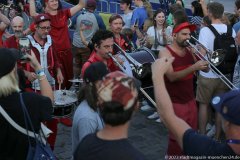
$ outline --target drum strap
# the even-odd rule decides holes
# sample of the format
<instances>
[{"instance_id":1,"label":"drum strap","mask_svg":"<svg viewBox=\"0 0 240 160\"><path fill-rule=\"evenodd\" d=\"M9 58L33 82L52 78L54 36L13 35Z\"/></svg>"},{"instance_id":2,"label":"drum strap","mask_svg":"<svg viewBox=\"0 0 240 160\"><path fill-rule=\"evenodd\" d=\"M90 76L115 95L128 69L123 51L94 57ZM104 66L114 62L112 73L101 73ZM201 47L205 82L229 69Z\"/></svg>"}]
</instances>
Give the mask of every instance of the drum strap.
<instances>
[{"instance_id":1,"label":"drum strap","mask_svg":"<svg viewBox=\"0 0 240 160\"><path fill-rule=\"evenodd\" d=\"M51 49L51 62L49 62L51 66L54 66L54 62L52 50L51 46L52 44L52 40L50 36L48 34L47 37L47 41L42 48L34 39L31 35L26 36L28 37L33 47L37 49L40 55L40 63L43 68L47 78L51 86L54 86L55 84L55 80L51 75L48 70L48 63L47 59L48 49ZM36 80L32 82L32 88L35 89L40 90L40 85L38 80L36 78Z\"/></svg>"}]
</instances>

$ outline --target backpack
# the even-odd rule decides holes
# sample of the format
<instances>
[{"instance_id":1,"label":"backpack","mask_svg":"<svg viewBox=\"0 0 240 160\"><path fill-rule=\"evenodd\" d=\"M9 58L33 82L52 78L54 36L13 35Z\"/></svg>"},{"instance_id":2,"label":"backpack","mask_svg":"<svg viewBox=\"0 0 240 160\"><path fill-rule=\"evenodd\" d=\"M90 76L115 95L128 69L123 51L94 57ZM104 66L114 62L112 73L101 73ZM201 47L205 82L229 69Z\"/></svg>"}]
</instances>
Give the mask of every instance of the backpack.
<instances>
[{"instance_id":1,"label":"backpack","mask_svg":"<svg viewBox=\"0 0 240 160\"><path fill-rule=\"evenodd\" d=\"M219 34L215 28L211 25L207 27L212 31L215 36L214 43L214 51L221 49L223 50L223 60L220 64L216 66L217 69L224 74L233 74L234 69L237 58L237 49L236 47L234 38L232 36L232 28L231 26L227 26L227 33Z\"/></svg>"}]
</instances>

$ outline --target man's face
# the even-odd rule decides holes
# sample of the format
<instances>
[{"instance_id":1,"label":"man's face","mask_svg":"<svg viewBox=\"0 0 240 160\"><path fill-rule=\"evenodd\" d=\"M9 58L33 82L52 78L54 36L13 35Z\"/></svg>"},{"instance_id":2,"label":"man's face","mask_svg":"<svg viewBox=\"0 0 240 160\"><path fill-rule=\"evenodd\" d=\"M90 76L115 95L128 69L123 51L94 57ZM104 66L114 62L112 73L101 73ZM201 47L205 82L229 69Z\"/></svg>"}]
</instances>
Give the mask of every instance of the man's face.
<instances>
[{"instance_id":1,"label":"man's face","mask_svg":"<svg viewBox=\"0 0 240 160\"><path fill-rule=\"evenodd\" d=\"M35 32L38 37L42 39L43 39L47 38L47 34L48 35L51 28L50 23L50 21L43 21L45 22L41 22L37 25L36 30L36 32Z\"/></svg>"},{"instance_id":2,"label":"man's face","mask_svg":"<svg viewBox=\"0 0 240 160\"><path fill-rule=\"evenodd\" d=\"M186 29L183 29L177 33L176 32L175 38L174 38L179 47L187 47L188 45L188 43L186 41L190 39L190 35L191 33L189 28L184 28Z\"/></svg>"},{"instance_id":3,"label":"man's face","mask_svg":"<svg viewBox=\"0 0 240 160\"><path fill-rule=\"evenodd\" d=\"M123 26L123 22L121 18L117 18L119 19L116 19L110 23L110 27L112 32L115 34L119 34L121 31Z\"/></svg>"},{"instance_id":4,"label":"man's face","mask_svg":"<svg viewBox=\"0 0 240 160\"><path fill-rule=\"evenodd\" d=\"M108 38L104 40L102 40L100 45L95 47L96 51L96 52L101 58L105 59L105 60L110 58L108 54L108 53L112 53L113 49L113 46L114 42L113 38Z\"/></svg>"},{"instance_id":5,"label":"man's face","mask_svg":"<svg viewBox=\"0 0 240 160\"><path fill-rule=\"evenodd\" d=\"M24 24L25 23L16 21L12 23L12 28L14 32L15 37L18 38L22 37L23 35L23 30Z\"/></svg>"}]
</instances>

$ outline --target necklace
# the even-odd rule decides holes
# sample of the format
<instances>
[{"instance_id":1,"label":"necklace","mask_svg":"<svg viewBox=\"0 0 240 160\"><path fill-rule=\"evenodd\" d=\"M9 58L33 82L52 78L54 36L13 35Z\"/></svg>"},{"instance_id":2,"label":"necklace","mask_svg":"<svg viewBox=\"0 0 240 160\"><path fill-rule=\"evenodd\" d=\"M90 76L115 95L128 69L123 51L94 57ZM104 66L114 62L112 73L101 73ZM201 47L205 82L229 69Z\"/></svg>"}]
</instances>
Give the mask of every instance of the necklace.
<instances>
[{"instance_id":1,"label":"necklace","mask_svg":"<svg viewBox=\"0 0 240 160\"><path fill-rule=\"evenodd\" d=\"M240 144L240 140L236 139L229 139L225 141L228 143L235 144Z\"/></svg>"}]
</instances>

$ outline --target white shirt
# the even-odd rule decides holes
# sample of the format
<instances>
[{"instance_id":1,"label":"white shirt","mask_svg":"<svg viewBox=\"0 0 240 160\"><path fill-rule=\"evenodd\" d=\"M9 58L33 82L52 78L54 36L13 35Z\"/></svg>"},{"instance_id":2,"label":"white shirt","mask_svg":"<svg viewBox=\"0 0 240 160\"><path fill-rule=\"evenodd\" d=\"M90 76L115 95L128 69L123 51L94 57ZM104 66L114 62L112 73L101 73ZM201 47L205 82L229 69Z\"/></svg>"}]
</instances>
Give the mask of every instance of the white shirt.
<instances>
[{"instance_id":1,"label":"white shirt","mask_svg":"<svg viewBox=\"0 0 240 160\"><path fill-rule=\"evenodd\" d=\"M147 32L147 36L152 38L154 43L155 41L155 30L154 26L152 26L148 28ZM156 30L157 32L156 36L159 43L160 44L164 44L163 40L163 36L162 29L158 30ZM169 27L165 28L165 32L167 37L171 36L172 32L172 28L171 26L167 26ZM154 48L154 44L153 43L151 50L159 50L165 46L162 45L158 45L157 48Z\"/></svg>"},{"instance_id":2,"label":"white shirt","mask_svg":"<svg viewBox=\"0 0 240 160\"><path fill-rule=\"evenodd\" d=\"M211 30L207 27L203 27L200 31L199 38L199 42L201 43L207 48L212 51L214 50L214 43L213 45L215 37ZM212 24L213 27L217 30L219 34L226 33L227 31L227 25L223 24ZM209 72L204 72L200 71L200 74L203 76L207 78L218 78L218 76L211 71L213 70L209 70ZM236 34L234 30L233 29L232 35L234 39L236 36ZM208 57L206 56L205 56L206 58Z\"/></svg>"}]
</instances>

